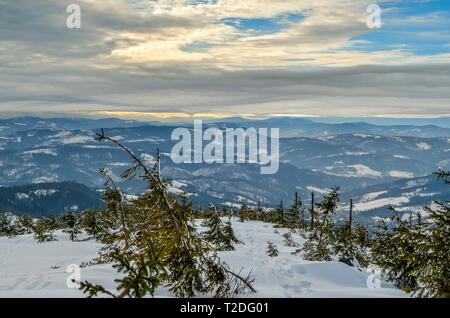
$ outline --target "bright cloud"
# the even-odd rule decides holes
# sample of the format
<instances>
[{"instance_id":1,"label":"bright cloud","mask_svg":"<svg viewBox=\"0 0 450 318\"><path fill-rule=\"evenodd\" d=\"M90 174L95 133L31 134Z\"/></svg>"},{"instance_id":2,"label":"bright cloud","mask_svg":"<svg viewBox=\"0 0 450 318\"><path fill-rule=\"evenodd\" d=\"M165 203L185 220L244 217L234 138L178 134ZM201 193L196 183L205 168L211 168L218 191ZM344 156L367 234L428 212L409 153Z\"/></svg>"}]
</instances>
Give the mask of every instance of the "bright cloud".
<instances>
[{"instance_id":1,"label":"bright cloud","mask_svg":"<svg viewBox=\"0 0 450 318\"><path fill-rule=\"evenodd\" d=\"M450 19L447 9L436 9L436 2L448 7L445 1L385 1L378 1L382 9L383 29L369 30L366 24L368 0L206 0L202 1L186 0L131 1L115 0L78 0L82 13L82 29L70 30L65 27L65 3L55 0L28 1L24 0L0 1L0 111L5 112L52 112L115 113L130 114L142 112L148 113L257 114L355 115L370 116L412 114L419 116L434 115L448 115L450 53L448 28Z\"/></svg>"}]
</instances>

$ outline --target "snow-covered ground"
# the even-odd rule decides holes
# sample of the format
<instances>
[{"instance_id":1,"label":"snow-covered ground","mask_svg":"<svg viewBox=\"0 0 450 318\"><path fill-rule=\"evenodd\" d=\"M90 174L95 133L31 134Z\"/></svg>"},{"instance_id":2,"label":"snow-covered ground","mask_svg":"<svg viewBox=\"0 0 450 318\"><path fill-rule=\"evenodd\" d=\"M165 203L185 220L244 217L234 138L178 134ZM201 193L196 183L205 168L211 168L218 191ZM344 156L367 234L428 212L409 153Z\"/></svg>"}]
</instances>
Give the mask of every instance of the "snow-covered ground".
<instances>
[{"instance_id":1,"label":"snow-covered ground","mask_svg":"<svg viewBox=\"0 0 450 318\"><path fill-rule=\"evenodd\" d=\"M236 271L242 270L243 274L251 271L255 279L254 286L258 292L249 296L263 297L408 297L405 293L386 283L381 283L381 288L368 288L375 286L373 277L368 273L359 271L344 264L336 262L309 262L303 260L301 254L292 255L296 248L284 246L282 235L287 231L283 229L274 229L272 225L259 222L232 222L238 238L246 244L237 246L236 251L222 252L221 257ZM58 232L58 241L48 243L38 244L30 234L13 238L0 238L0 297L85 297L78 289L69 289L66 282L71 274L66 272L68 266L92 260L96 255L100 245L92 240L76 242L71 242L65 234ZM99 283L114 291L114 281L118 274L108 265L87 267L81 269L81 280L88 280L93 283ZM267 241L273 242L279 250L279 256L272 258L266 255ZM161 289L158 296L171 296L167 291ZM296 243L302 243L302 239L296 235L291 235Z\"/></svg>"}]
</instances>

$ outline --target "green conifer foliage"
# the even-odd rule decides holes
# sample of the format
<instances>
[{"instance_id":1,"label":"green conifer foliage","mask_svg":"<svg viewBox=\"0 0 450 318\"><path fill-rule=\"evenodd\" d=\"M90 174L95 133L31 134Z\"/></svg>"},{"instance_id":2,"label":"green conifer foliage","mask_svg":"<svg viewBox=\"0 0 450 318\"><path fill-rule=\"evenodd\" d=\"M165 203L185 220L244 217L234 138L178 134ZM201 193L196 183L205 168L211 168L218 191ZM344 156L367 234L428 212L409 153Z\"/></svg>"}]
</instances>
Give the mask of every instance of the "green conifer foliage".
<instances>
[{"instance_id":1,"label":"green conifer foliage","mask_svg":"<svg viewBox=\"0 0 450 318\"><path fill-rule=\"evenodd\" d=\"M10 215L8 213L4 212L0 212L0 236L11 236L13 229L12 219Z\"/></svg>"},{"instance_id":2,"label":"green conifer foliage","mask_svg":"<svg viewBox=\"0 0 450 318\"><path fill-rule=\"evenodd\" d=\"M276 246L273 242L267 242L267 246L266 253L269 257L277 257L279 254L279 252Z\"/></svg>"},{"instance_id":3,"label":"green conifer foliage","mask_svg":"<svg viewBox=\"0 0 450 318\"><path fill-rule=\"evenodd\" d=\"M32 215L24 214L19 218L17 226L17 233L18 235L25 234L31 234L33 230L33 223L34 225L33 218L30 216Z\"/></svg>"},{"instance_id":4,"label":"green conifer foliage","mask_svg":"<svg viewBox=\"0 0 450 318\"><path fill-rule=\"evenodd\" d=\"M153 169L148 168L133 152L114 139L106 136L103 130L97 136L97 141L108 141L114 143L132 158L133 165L122 174L123 179L128 180L137 176L147 184L147 191L140 197L127 204L128 213L125 226L118 230L110 229L112 233L101 252L97 261L102 262L110 262L124 276L116 282L118 283L116 292L107 291L101 286L86 282L81 283L81 289L91 297L104 293L114 297L141 297L154 294L158 287L165 286L177 297L192 297L196 295L213 295L217 297L230 297L249 291L253 291L251 276L243 277L231 271L227 265L218 258L216 246L206 241L196 232L194 214L191 204L186 204L179 196L168 191L171 182L162 178L160 174L160 161L159 152ZM107 202L107 209L115 209L116 207Z\"/></svg>"},{"instance_id":5,"label":"green conifer foliage","mask_svg":"<svg viewBox=\"0 0 450 318\"><path fill-rule=\"evenodd\" d=\"M280 201L280 203L275 210L276 215L278 220L279 225L283 225L284 224L286 219L286 215L283 201Z\"/></svg>"},{"instance_id":6,"label":"green conifer foliage","mask_svg":"<svg viewBox=\"0 0 450 318\"><path fill-rule=\"evenodd\" d=\"M231 223L231 219L224 223L221 219L219 214L215 207L211 205L207 214L207 216L203 224L203 225L209 229L202 234L205 240L215 245L219 251L226 251L235 250L234 245L241 243L236 237L233 229Z\"/></svg>"},{"instance_id":7,"label":"green conifer foliage","mask_svg":"<svg viewBox=\"0 0 450 318\"><path fill-rule=\"evenodd\" d=\"M61 220L63 228L63 232L69 234L70 241L74 241L78 238L77 237L81 232L79 219L78 215L75 212L71 211L62 216Z\"/></svg>"},{"instance_id":8,"label":"green conifer foliage","mask_svg":"<svg viewBox=\"0 0 450 318\"><path fill-rule=\"evenodd\" d=\"M103 231L103 229L101 225L101 221L100 216L98 212L93 210L86 210L81 213L81 219L80 221L82 229L84 229L88 235L90 235L95 239L97 238L99 234Z\"/></svg>"},{"instance_id":9,"label":"green conifer foliage","mask_svg":"<svg viewBox=\"0 0 450 318\"><path fill-rule=\"evenodd\" d=\"M316 212L317 218L315 221L313 231L308 236L303 248L305 253L304 256L306 260L317 261L331 261L333 254L333 243L335 240L335 224L332 217L336 211L340 199L339 192L339 187L332 188L329 193L325 195L322 202L316 204L318 211Z\"/></svg>"},{"instance_id":10,"label":"green conifer foliage","mask_svg":"<svg viewBox=\"0 0 450 318\"><path fill-rule=\"evenodd\" d=\"M240 222L242 222L250 220L255 220L256 218L256 214L254 210L250 207L248 205L245 201L241 203L241 206L238 213Z\"/></svg>"},{"instance_id":11,"label":"green conifer foliage","mask_svg":"<svg viewBox=\"0 0 450 318\"><path fill-rule=\"evenodd\" d=\"M378 227L372 249L372 262L385 270L388 278L401 288L421 297L441 297L450 298L450 201L434 202L434 207L426 207L425 211L427 216L426 221L418 220L413 217L403 219L392 207L393 215L389 222L381 222ZM446 185L450 184L450 172L439 171L437 175Z\"/></svg>"},{"instance_id":12,"label":"green conifer foliage","mask_svg":"<svg viewBox=\"0 0 450 318\"><path fill-rule=\"evenodd\" d=\"M49 224L48 219L44 218L40 218L34 223L33 228L34 237L37 242L40 243L55 241L56 239L54 236L53 231L50 227Z\"/></svg>"}]
</instances>

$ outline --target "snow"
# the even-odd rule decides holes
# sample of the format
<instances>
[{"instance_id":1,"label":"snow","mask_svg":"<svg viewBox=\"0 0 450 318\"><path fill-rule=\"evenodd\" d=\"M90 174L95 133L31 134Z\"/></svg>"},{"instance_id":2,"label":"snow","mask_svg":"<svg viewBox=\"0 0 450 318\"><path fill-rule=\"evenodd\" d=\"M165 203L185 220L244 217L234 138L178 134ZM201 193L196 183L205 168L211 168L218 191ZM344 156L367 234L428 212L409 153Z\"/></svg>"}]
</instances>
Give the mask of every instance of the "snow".
<instances>
[{"instance_id":1,"label":"snow","mask_svg":"<svg viewBox=\"0 0 450 318\"><path fill-rule=\"evenodd\" d=\"M62 139L62 143L66 145L69 144L80 144L85 143L91 141L92 141L95 139L91 136L73 136L66 138Z\"/></svg>"},{"instance_id":2,"label":"snow","mask_svg":"<svg viewBox=\"0 0 450 318\"><path fill-rule=\"evenodd\" d=\"M23 152L23 154L27 155L32 154L30 155L37 154L43 154L53 156L57 156L57 152L55 149L47 148L42 148L38 149L35 149Z\"/></svg>"},{"instance_id":3,"label":"snow","mask_svg":"<svg viewBox=\"0 0 450 318\"><path fill-rule=\"evenodd\" d=\"M234 271L245 273L251 272L255 279L254 286L258 293L247 295L253 297L359 297L408 297L405 293L386 283L381 283L381 288L368 288L371 274L337 262L311 262L303 260L301 254L293 255L295 248L283 246L283 236L287 229L276 229L277 233L271 224L253 221L243 223L233 220L233 225L239 239L246 244L237 246L236 251L220 252L221 259L229 264ZM71 264L79 265L83 262L88 262L97 256L97 252L101 245L92 240L83 241L84 237L78 242L71 242L65 233L57 232L58 241L38 244L30 234L12 238L0 238L0 297L57 297L61 298L86 297L80 290L68 288L66 281L72 277L66 271ZM114 279L120 277L110 265L98 265L81 268L80 279L101 284L112 291L115 286ZM273 242L279 251L279 256L273 258L266 256L267 241ZM172 296L166 289L159 289L156 296L167 297ZM303 243L298 235L292 234L295 243Z\"/></svg>"},{"instance_id":4,"label":"snow","mask_svg":"<svg viewBox=\"0 0 450 318\"><path fill-rule=\"evenodd\" d=\"M378 171L374 170L367 166L360 164L356 164L354 165L350 165L347 167L355 169L355 174L356 176L365 177L381 177L382 175L382 173Z\"/></svg>"},{"instance_id":5,"label":"snow","mask_svg":"<svg viewBox=\"0 0 450 318\"><path fill-rule=\"evenodd\" d=\"M29 199L29 195L25 193L16 193L16 199L21 200L25 200Z\"/></svg>"},{"instance_id":6,"label":"snow","mask_svg":"<svg viewBox=\"0 0 450 318\"><path fill-rule=\"evenodd\" d=\"M372 153L368 152L346 152L346 155L353 156L364 156L369 155Z\"/></svg>"},{"instance_id":7,"label":"snow","mask_svg":"<svg viewBox=\"0 0 450 318\"><path fill-rule=\"evenodd\" d=\"M432 146L424 142L419 142L421 143L417 143L416 146L421 150L428 150L432 148Z\"/></svg>"},{"instance_id":8,"label":"snow","mask_svg":"<svg viewBox=\"0 0 450 318\"><path fill-rule=\"evenodd\" d=\"M162 142L165 140L157 137L148 137L150 138L135 139L127 141L127 143L137 143L148 142L155 143Z\"/></svg>"},{"instance_id":9,"label":"snow","mask_svg":"<svg viewBox=\"0 0 450 318\"><path fill-rule=\"evenodd\" d=\"M315 192L321 194L325 194L329 193L330 189L323 189L312 186L308 186L306 187L309 192Z\"/></svg>"},{"instance_id":10,"label":"snow","mask_svg":"<svg viewBox=\"0 0 450 318\"><path fill-rule=\"evenodd\" d=\"M177 181L173 180L171 186L169 186L169 192L177 194L180 194L185 192L182 188L187 186L187 184Z\"/></svg>"},{"instance_id":11,"label":"snow","mask_svg":"<svg viewBox=\"0 0 450 318\"><path fill-rule=\"evenodd\" d=\"M116 162L112 163L108 163L109 166L119 167L123 167L130 166L130 163L124 162Z\"/></svg>"},{"instance_id":12,"label":"snow","mask_svg":"<svg viewBox=\"0 0 450 318\"><path fill-rule=\"evenodd\" d=\"M54 194L59 192L58 190L52 189L39 189L31 192L38 197L43 197L50 196Z\"/></svg>"},{"instance_id":13,"label":"snow","mask_svg":"<svg viewBox=\"0 0 450 318\"><path fill-rule=\"evenodd\" d=\"M150 154L145 153L141 154L141 159L145 165L146 164L148 166L152 165L156 162L154 157Z\"/></svg>"},{"instance_id":14,"label":"snow","mask_svg":"<svg viewBox=\"0 0 450 318\"><path fill-rule=\"evenodd\" d=\"M34 178L32 181L33 184L45 183L54 182L58 181L58 176L56 175L52 175L48 176L43 176Z\"/></svg>"},{"instance_id":15,"label":"snow","mask_svg":"<svg viewBox=\"0 0 450 318\"><path fill-rule=\"evenodd\" d=\"M385 191L379 191L381 192L376 192L365 194L362 198L360 202L366 202L371 201L378 198L380 196L389 192Z\"/></svg>"},{"instance_id":16,"label":"snow","mask_svg":"<svg viewBox=\"0 0 450 318\"><path fill-rule=\"evenodd\" d=\"M403 178L413 178L415 177L414 173L402 171L392 170L394 171L389 171L388 175L392 177Z\"/></svg>"},{"instance_id":17,"label":"snow","mask_svg":"<svg viewBox=\"0 0 450 318\"><path fill-rule=\"evenodd\" d=\"M410 197L406 195L404 196L383 198L371 201L361 201L355 204L354 209L356 212L360 212L369 211L377 208L386 207L390 205L395 206L399 206L410 202Z\"/></svg>"}]
</instances>

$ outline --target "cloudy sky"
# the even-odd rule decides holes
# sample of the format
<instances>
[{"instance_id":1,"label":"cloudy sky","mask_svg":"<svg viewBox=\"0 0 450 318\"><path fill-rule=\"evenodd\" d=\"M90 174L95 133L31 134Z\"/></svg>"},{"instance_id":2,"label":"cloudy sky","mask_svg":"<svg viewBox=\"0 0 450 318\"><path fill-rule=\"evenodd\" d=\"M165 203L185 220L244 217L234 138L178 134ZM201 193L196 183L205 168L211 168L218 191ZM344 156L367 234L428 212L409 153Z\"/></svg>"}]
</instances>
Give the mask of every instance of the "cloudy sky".
<instances>
[{"instance_id":1,"label":"cloudy sky","mask_svg":"<svg viewBox=\"0 0 450 318\"><path fill-rule=\"evenodd\" d=\"M381 29L370 29L367 24L367 9L375 0L108 0L0 0L0 116L23 114L61 114L87 116L119 116L131 118L154 118L181 117L193 115L200 117L291 115L304 116L342 116L433 117L450 115L450 4L448 0L386 0L376 2L381 8ZM67 29L67 6L73 3L81 7L81 29Z\"/></svg>"}]
</instances>

